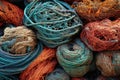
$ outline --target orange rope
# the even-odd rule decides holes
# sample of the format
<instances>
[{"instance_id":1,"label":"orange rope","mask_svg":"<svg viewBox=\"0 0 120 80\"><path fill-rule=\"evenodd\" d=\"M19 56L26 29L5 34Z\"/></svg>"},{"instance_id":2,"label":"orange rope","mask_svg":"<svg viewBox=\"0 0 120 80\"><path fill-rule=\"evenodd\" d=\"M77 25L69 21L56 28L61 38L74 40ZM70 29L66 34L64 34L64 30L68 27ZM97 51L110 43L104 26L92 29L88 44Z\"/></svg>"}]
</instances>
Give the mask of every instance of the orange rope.
<instances>
[{"instance_id":1,"label":"orange rope","mask_svg":"<svg viewBox=\"0 0 120 80\"><path fill-rule=\"evenodd\" d=\"M0 0L0 24L6 23L10 23L15 25L16 26L22 25L23 15L23 10L12 4L4 0Z\"/></svg>"},{"instance_id":2,"label":"orange rope","mask_svg":"<svg viewBox=\"0 0 120 80\"><path fill-rule=\"evenodd\" d=\"M24 71L23 72L20 76L20 80L44 80L44 77L48 74L53 71L57 63L56 58L56 54L55 56L56 50L55 49L45 48L39 56L30 64L28 68Z\"/></svg>"}]
</instances>

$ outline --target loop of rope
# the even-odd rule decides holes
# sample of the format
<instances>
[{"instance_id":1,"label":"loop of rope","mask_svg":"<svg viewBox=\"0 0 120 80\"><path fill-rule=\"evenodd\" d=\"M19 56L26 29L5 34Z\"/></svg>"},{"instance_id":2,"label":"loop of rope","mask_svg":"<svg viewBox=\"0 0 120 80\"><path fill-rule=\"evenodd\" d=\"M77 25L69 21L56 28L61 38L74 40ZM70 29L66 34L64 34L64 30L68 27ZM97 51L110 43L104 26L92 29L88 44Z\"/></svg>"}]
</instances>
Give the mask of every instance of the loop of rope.
<instances>
[{"instance_id":1,"label":"loop of rope","mask_svg":"<svg viewBox=\"0 0 120 80\"><path fill-rule=\"evenodd\" d=\"M82 25L82 22L81 21L73 9L67 4L63 2L58 0L54 0L50 1L49 0L45 2L43 1L34 1L32 2L28 5L26 7L24 11L24 24L29 27L34 27L37 31L37 35L40 40L46 45L49 47L55 47L59 45L67 42L71 40L71 37L77 33L80 29Z\"/></svg>"},{"instance_id":2,"label":"loop of rope","mask_svg":"<svg viewBox=\"0 0 120 80\"><path fill-rule=\"evenodd\" d=\"M57 59L59 63L64 69L71 77L81 77L87 73L90 67L91 62L93 58L92 52L78 39L73 43L67 44L66 44L59 46L57 50Z\"/></svg>"}]
</instances>

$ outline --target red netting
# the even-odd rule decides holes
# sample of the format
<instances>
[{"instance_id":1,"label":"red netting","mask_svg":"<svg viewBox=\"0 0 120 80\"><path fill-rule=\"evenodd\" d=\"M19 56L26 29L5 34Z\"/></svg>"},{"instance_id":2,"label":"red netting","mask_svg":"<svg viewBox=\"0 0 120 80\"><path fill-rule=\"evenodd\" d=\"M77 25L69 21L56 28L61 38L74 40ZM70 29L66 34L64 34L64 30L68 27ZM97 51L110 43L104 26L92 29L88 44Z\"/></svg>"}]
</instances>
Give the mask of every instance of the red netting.
<instances>
[{"instance_id":1,"label":"red netting","mask_svg":"<svg viewBox=\"0 0 120 80\"><path fill-rule=\"evenodd\" d=\"M118 19L114 21L108 20L110 19L105 19L105 20L93 22L87 24L81 33L81 35L80 35L82 40L91 50L96 51L112 50L116 50L120 49L120 19Z\"/></svg>"},{"instance_id":2,"label":"red netting","mask_svg":"<svg viewBox=\"0 0 120 80\"><path fill-rule=\"evenodd\" d=\"M120 17L120 0L84 0L82 1L72 5L72 7L76 9L76 10L79 15L80 16L88 21L92 21L101 20L106 18L115 17Z\"/></svg>"},{"instance_id":3,"label":"red netting","mask_svg":"<svg viewBox=\"0 0 120 80\"><path fill-rule=\"evenodd\" d=\"M4 0L1 0L0 3L0 24L6 23L10 23L15 25L16 26L21 25L22 24L23 14L23 10L12 4Z\"/></svg>"}]
</instances>

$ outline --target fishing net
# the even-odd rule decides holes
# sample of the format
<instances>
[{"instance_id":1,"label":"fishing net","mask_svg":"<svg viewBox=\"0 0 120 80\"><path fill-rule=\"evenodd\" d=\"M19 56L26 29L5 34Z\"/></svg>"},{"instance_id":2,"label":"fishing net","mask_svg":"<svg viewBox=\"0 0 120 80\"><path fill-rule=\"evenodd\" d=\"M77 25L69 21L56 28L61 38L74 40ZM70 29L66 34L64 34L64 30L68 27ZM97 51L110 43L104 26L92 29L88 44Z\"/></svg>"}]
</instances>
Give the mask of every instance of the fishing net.
<instances>
[{"instance_id":1,"label":"fishing net","mask_svg":"<svg viewBox=\"0 0 120 80\"><path fill-rule=\"evenodd\" d=\"M81 77L86 74L89 70L91 62L93 58L92 52L78 39L73 43L65 44L58 47L57 51L56 55L57 53L57 59L59 63L64 69L71 77Z\"/></svg>"},{"instance_id":2,"label":"fishing net","mask_svg":"<svg viewBox=\"0 0 120 80\"><path fill-rule=\"evenodd\" d=\"M48 75L46 76L45 80L70 80L70 78L68 74L63 70L59 68L56 69Z\"/></svg>"},{"instance_id":3,"label":"fishing net","mask_svg":"<svg viewBox=\"0 0 120 80\"><path fill-rule=\"evenodd\" d=\"M83 1L73 4L72 7L75 8L75 9L79 15L80 16L86 20L88 21L92 21L101 20L107 18L114 17L118 18L116 17L120 17L120 0L83 0Z\"/></svg>"},{"instance_id":4,"label":"fishing net","mask_svg":"<svg viewBox=\"0 0 120 80\"><path fill-rule=\"evenodd\" d=\"M101 52L97 55L96 60L96 62L97 68L101 71L102 75L109 77L113 76L117 76L120 75L120 51L103 51L105 52Z\"/></svg>"},{"instance_id":5,"label":"fishing net","mask_svg":"<svg viewBox=\"0 0 120 80\"><path fill-rule=\"evenodd\" d=\"M46 46L53 48L57 46L70 41L75 34L79 32L80 29L82 24L81 21L73 9L67 4L61 1L57 0L38 1L37 0L33 2L32 2L28 5L26 7L24 11L24 24L30 28L33 28L37 30L37 35L38 39L42 41Z\"/></svg>"},{"instance_id":6,"label":"fishing net","mask_svg":"<svg viewBox=\"0 0 120 80\"><path fill-rule=\"evenodd\" d=\"M23 10L12 4L4 0L0 0L0 24L6 23L10 23L15 25L16 26L22 25L23 15Z\"/></svg>"},{"instance_id":7,"label":"fishing net","mask_svg":"<svg viewBox=\"0 0 120 80\"><path fill-rule=\"evenodd\" d=\"M119 50L120 48L120 34L119 36L120 32L120 26L119 28L120 24L120 19L118 19L114 21L108 20L110 19L105 19L105 20L93 22L87 24L81 33L81 35L80 35L82 40L91 50L96 51L112 50Z\"/></svg>"}]
</instances>

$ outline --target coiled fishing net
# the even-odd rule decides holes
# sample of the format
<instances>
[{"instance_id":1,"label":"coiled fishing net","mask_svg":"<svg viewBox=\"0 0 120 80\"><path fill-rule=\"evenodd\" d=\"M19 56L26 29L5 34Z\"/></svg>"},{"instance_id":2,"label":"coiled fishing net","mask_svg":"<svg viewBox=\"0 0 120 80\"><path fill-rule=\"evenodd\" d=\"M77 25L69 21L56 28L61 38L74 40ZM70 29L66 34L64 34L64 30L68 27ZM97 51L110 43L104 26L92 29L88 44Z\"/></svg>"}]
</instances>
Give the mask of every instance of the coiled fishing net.
<instances>
[{"instance_id":1,"label":"coiled fishing net","mask_svg":"<svg viewBox=\"0 0 120 80\"><path fill-rule=\"evenodd\" d=\"M70 80L70 78L68 74L63 70L59 68L56 69L44 78L46 79L44 80Z\"/></svg>"},{"instance_id":2,"label":"coiled fishing net","mask_svg":"<svg viewBox=\"0 0 120 80\"><path fill-rule=\"evenodd\" d=\"M92 52L78 39L73 43L65 44L58 47L57 51L56 55L57 53L57 59L59 63L64 69L71 77L81 77L86 74L89 70L91 62L93 58Z\"/></svg>"},{"instance_id":3,"label":"coiled fishing net","mask_svg":"<svg viewBox=\"0 0 120 80\"><path fill-rule=\"evenodd\" d=\"M96 62L97 68L101 71L102 75L109 77L114 76L119 76L120 74L120 51L103 51L105 52L100 52L97 56L96 58Z\"/></svg>"},{"instance_id":4,"label":"coiled fishing net","mask_svg":"<svg viewBox=\"0 0 120 80\"><path fill-rule=\"evenodd\" d=\"M22 72L20 76L20 80L35 80L33 79L38 80L45 80L45 76L52 72L55 68L57 63L56 56L55 52L56 54L56 49L46 48L44 48L42 52L41 52L39 56L38 54L38 57L29 65L27 69Z\"/></svg>"},{"instance_id":5,"label":"coiled fishing net","mask_svg":"<svg viewBox=\"0 0 120 80\"><path fill-rule=\"evenodd\" d=\"M80 16L88 21L92 21L101 20L106 18L115 17L120 17L120 0L83 0L83 1L73 4L72 7L75 8L75 9L79 15Z\"/></svg>"},{"instance_id":6,"label":"coiled fishing net","mask_svg":"<svg viewBox=\"0 0 120 80\"><path fill-rule=\"evenodd\" d=\"M1 49L2 49L7 52L9 52L15 54L23 54L28 53L34 50L37 44L36 37L36 36L33 31L28 29L24 26L17 26L19 27L11 28L6 28L4 31L4 35L0 37L0 41Z\"/></svg>"},{"instance_id":7,"label":"coiled fishing net","mask_svg":"<svg viewBox=\"0 0 120 80\"><path fill-rule=\"evenodd\" d=\"M23 17L24 13L23 15L23 10L12 4L4 0L0 0L0 24L6 23L10 23L15 25L16 26L17 26L22 24Z\"/></svg>"},{"instance_id":8,"label":"coiled fishing net","mask_svg":"<svg viewBox=\"0 0 120 80\"><path fill-rule=\"evenodd\" d=\"M119 36L120 32L120 19L118 19L114 21L108 20L110 19L105 19L105 20L94 22L88 23L85 27L81 33L81 38L83 42L84 40L84 42L91 50L96 51L111 50L119 50L120 48L120 34Z\"/></svg>"},{"instance_id":9,"label":"coiled fishing net","mask_svg":"<svg viewBox=\"0 0 120 80\"><path fill-rule=\"evenodd\" d=\"M42 50L42 46L43 47L41 43L36 44L36 38L33 32L30 30L24 27L17 27L15 28L6 28L5 31L4 35L0 38L0 77L1 75L5 76L10 77L10 75L12 75L17 74L26 69L31 62L33 60L37 57Z\"/></svg>"},{"instance_id":10,"label":"coiled fishing net","mask_svg":"<svg viewBox=\"0 0 120 80\"><path fill-rule=\"evenodd\" d=\"M46 46L51 47L52 47L52 48L62 44L68 42L73 38L70 37L73 37L80 29L82 24L81 21L73 9L67 4L61 1L57 0L47 0L46 2L44 1L39 1L35 0L37 1L32 2L28 5L27 6L24 11L24 24L30 28L34 27L37 31L37 36Z\"/></svg>"}]
</instances>

